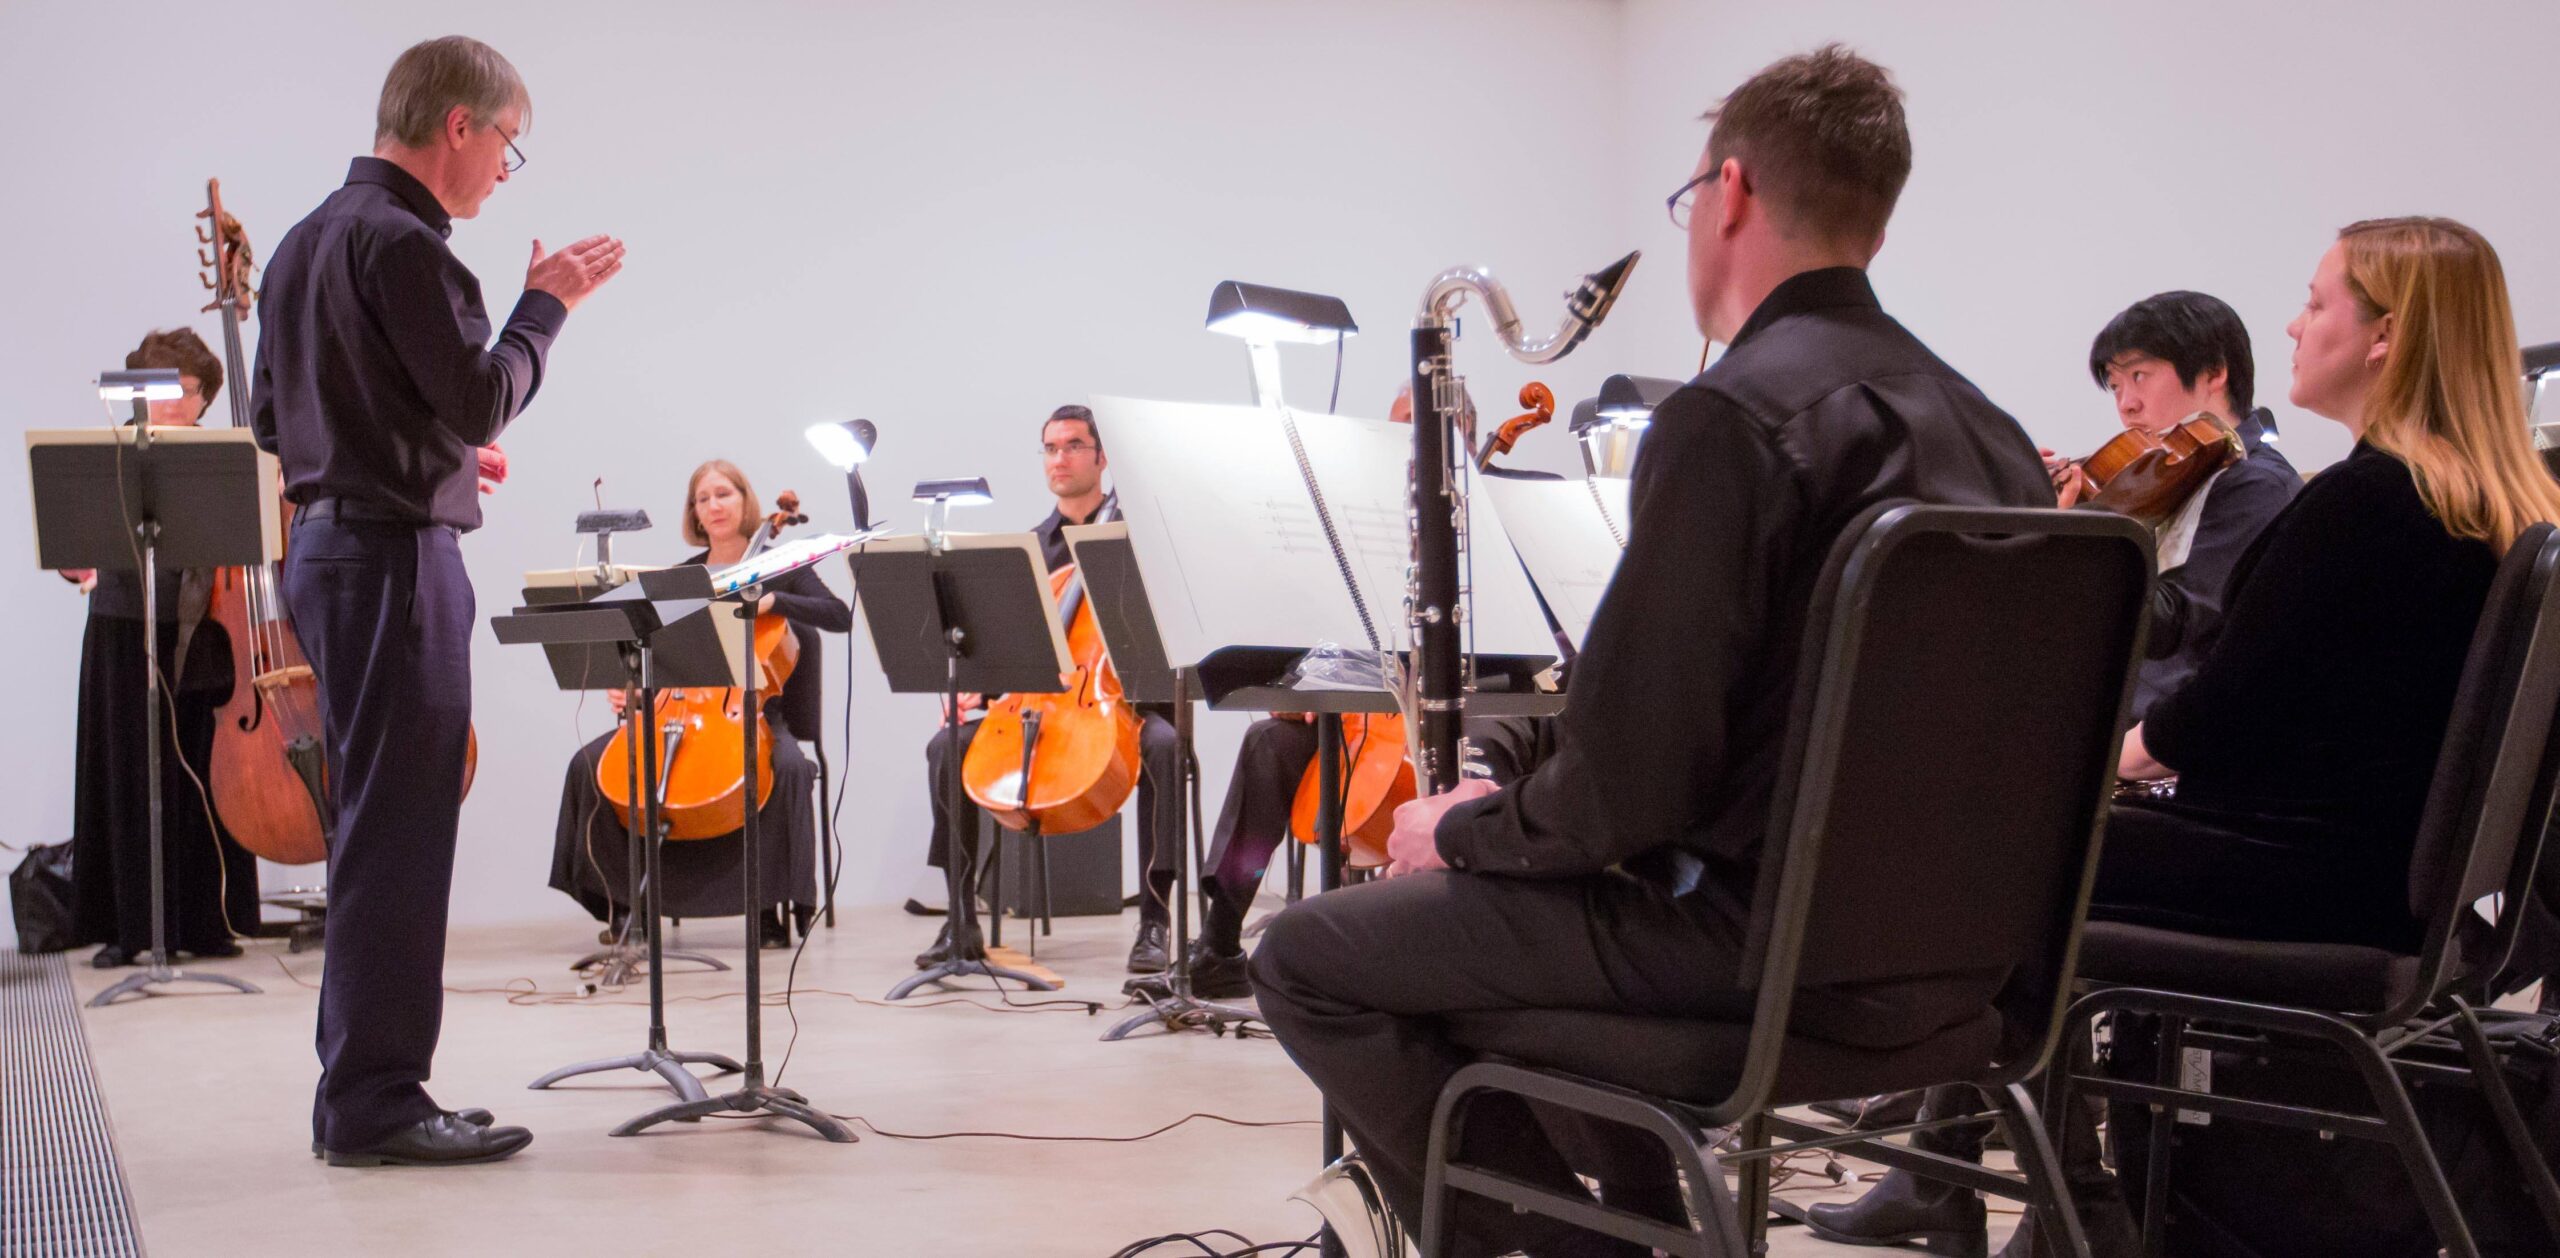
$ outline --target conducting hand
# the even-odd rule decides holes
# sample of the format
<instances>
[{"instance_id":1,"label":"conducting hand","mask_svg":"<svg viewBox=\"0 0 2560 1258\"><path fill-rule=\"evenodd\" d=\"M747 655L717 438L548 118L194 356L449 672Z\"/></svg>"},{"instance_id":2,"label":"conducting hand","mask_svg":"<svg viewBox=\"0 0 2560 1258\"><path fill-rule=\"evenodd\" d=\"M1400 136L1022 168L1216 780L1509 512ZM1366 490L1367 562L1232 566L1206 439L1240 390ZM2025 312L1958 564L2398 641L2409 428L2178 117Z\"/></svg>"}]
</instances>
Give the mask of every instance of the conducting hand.
<instances>
[{"instance_id":1,"label":"conducting hand","mask_svg":"<svg viewBox=\"0 0 2560 1258\"><path fill-rule=\"evenodd\" d=\"M81 593L85 593L94 588L96 577L96 569L58 569L58 573L62 578L78 587Z\"/></svg>"},{"instance_id":2,"label":"conducting hand","mask_svg":"<svg viewBox=\"0 0 2560 1258\"><path fill-rule=\"evenodd\" d=\"M627 690L618 688L606 690L607 699L614 714L619 717L625 713L629 702Z\"/></svg>"},{"instance_id":3,"label":"conducting hand","mask_svg":"<svg viewBox=\"0 0 2560 1258\"><path fill-rule=\"evenodd\" d=\"M503 451L493 442L490 446L477 448L479 492L484 495L495 493L499 485L504 483L508 476L508 461Z\"/></svg>"},{"instance_id":4,"label":"conducting hand","mask_svg":"<svg viewBox=\"0 0 2560 1258\"><path fill-rule=\"evenodd\" d=\"M984 695L978 692L961 692L957 695L959 710L963 713L975 711L984 706Z\"/></svg>"},{"instance_id":5,"label":"conducting hand","mask_svg":"<svg viewBox=\"0 0 2560 1258\"><path fill-rule=\"evenodd\" d=\"M1485 779L1465 779L1448 792L1403 803L1396 809L1393 828L1387 845L1390 862L1385 875L1389 877L1447 867L1436 846L1436 828L1443 816L1457 804L1496 793L1500 788Z\"/></svg>"},{"instance_id":6,"label":"conducting hand","mask_svg":"<svg viewBox=\"0 0 2560 1258\"><path fill-rule=\"evenodd\" d=\"M603 234L586 238L558 252L546 255L538 238L533 241L525 288L549 293L573 311L590 293L617 274L623 265L625 248L621 241Z\"/></svg>"}]
</instances>

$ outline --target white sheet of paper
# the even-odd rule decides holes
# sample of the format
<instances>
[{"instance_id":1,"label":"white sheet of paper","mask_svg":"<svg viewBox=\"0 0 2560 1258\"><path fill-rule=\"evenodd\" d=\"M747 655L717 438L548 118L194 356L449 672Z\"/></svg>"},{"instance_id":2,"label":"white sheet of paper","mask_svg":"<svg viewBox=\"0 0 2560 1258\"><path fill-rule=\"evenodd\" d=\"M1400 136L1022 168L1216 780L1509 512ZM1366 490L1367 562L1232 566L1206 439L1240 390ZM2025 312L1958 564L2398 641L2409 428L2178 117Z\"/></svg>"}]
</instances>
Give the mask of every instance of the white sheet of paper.
<instances>
[{"instance_id":1,"label":"white sheet of paper","mask_svg":"<svg viewBox=\"0 0 2560 1258\"><path fill-rule=\"evenodd\" d=\"M1481 477L1479 501L1490 503L1533 580L1571 641L1580 648L1624 552L1619 539L1627 516L1628 482L1614 477L1547 481ZM1610 529L1614 519L1620 532Z\"/></svg>"},{"instance_id":2,"label":"white sheet of paper","mask_svg":"<svg viewBox=\"0 0 2560 1258\"><path fill-rule=\"evenodd\" d=\"M1250 645L1303 648L1327 642L1365 649L1367 640L1278 416L1261 408L1098 397L1092 403L1110 451L1115 487L1174 664L1189 665L1222 646ZM1406 642L1404 598L1410 541L1405 519L1411 429L1377 420L1297 412L1301 438L1380 638L1391 650ZM1477 652L1553 656L1554 644L1495 512L1479 508L1471 517Z\"/></svg>"}]
</instances>

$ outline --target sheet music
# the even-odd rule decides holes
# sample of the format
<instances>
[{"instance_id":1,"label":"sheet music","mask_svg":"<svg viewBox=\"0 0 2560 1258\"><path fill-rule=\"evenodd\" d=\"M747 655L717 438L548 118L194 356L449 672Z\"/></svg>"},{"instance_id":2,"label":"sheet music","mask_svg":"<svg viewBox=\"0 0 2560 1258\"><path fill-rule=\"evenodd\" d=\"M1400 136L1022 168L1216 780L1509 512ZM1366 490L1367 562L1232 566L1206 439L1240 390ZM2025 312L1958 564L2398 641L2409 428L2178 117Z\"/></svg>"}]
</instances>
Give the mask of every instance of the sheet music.
<instances>
[{"instance_id":1,"label":"sheet music","mask_svg":"<svg viewBox=\"0 0 2560 1258\"><path fill-rule=\"evenodd\" d=\"M1629 504L1628 480L1608 477L1551 481L1482 477L1478 500L1501 518L1507 534L1568 637L1580 647L1624 553L1621 543Z\"/></svg>"},{"instance_id":2,"label":"sheet music","mask_svg":"<svg viewBox=\"0 0 2560 1258\"><path fill-rule=\"evenodd\" d=\"M772 545L759 554L710 575L715 594L725 596L751 585L766 581L854 548L873 538L885 535L889 530L882 528L856 534L823 534Z\"/></svg>"},{"instance_id":3,"label":"sheet music","mask_svg":"<svg viewBox=\"0 0 2560 1258\"><path fill-rule=\"evenodd\" d=\"M1096 397L1092 402L1108 444L1119 502L1152 595L1171 662L1187 666L1222 646L1308 647L1327 642L1364 648L1369 644L1278 415L1253 407ZM1406 642L1404 601L1410 542L1405 516L1412 430L1382 421L1301 412L1295 415L1305 449L1378 634L1390 650ZM1554 655L1554 645L1496 514L1480 504L1472 519L1475 650L1495 654Z\"/></svg>"}]
</instances>

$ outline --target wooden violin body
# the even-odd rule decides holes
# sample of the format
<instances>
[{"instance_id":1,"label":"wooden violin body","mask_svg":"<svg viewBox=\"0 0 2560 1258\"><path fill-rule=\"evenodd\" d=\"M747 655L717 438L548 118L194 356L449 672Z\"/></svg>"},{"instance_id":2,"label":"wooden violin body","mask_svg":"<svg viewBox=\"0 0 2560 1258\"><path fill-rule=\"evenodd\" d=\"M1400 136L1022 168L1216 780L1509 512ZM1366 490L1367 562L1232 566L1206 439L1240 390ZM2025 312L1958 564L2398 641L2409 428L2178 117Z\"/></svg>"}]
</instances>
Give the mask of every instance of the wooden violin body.
<instances>
[{"instance_id":1,"label":"wooden violin body","mask_svg":"<svg viewBox=\"0 0 2560 1258\"><path fill-rule=\"evenodd\" d=\"M2157 435L2131 428L2113 437L2088 457L2075 462L2063 476L2063 486L2076 487L2078 503L2122 514L2157 527L2173 517L2220 469L2247 454L2235 429L2219 416L2202 410Z\"/></svg>"},{"instance_id":2,"label":"wooden violin body","mask_svg":"<svg viewBox=\"0 0 2560 1258\"><path fill-rule=\"evenodd\" d=\"M1388 864L1387 846L1396 807L1417 797L1416 777L1407 753L1404 719L1397 714L1348 715L1342 719L1344 739L1341 829L1346 863L1353 868L1378 868ZM1291 809L1291 832L1302 844L1317 842L1316 818L1323 781L1320 759L1310 763L1301 780Z\"/></svg>"},{"instance_id":3,"label":"wooden violin body","mask_svg":"<svg viewBox=\"0 0 2560 1258\"><path fill-rule=\"evenodd\" d=\"M1073 564L1051 573L1052 590L1060 605L1074 666L1061 694L1010 694L992 703L973 740L963 767L963 785L970 798L1007 828L1061 834L1085 831L1118 812L1136 785L1141 767L1140 720L1127 702Z\"/></svg>"},{"instance_id":4,"label":"wooden violin body","mask_svg":"<svg viewBox=\"0 0 2560 1258\"><path fill-rule=\"evenodd\" d=\"M307 864L326 860L328 829L322 806L327 785L315 677L287 618L281 596L280 565L273 563L215 570L205 619L226 631L236 678L230 698L217 710L208 785L217 815L233 839L254 855L283 864ZM208 208L196 217L207 219L211 230L199 229L200 261L213 272L201 278L216 297L206 310L221 312L233 424L247 427L247 375L238 324L255 302L249 283L250 249L240 222L222 209L217 180L208 180ZM468 750L461 790L466 797L476 771L476 736ZM292 504L282 506L289 535Z\"/></svg>"},{"instance_id":5,"label":"wooden violin body","mask_svg":"<svg viewBox=\"0 0 2560 1258\"><path fill-rule=\"evenodd\" d=\"M745 821L745 692L737 687L700 687L660 690L649 720L660 737L658 774L663 785L663 816L669 840L714 839L741 829ZM756 618L754 645L760 698L769 701L787 682L798 663L800 644L788 620L779 615L765 614ZM634 720L630 716L607 744L596 765L596 786L627 829L636 823L630 791ZM761 701L757 713L758 758L754 799L760 809L774 791L771 728ZM784 527L805 522L796 493L785 491L776 497L777 510L759 529L748 554L761 550Z\"/></svg>"}]
</instances>

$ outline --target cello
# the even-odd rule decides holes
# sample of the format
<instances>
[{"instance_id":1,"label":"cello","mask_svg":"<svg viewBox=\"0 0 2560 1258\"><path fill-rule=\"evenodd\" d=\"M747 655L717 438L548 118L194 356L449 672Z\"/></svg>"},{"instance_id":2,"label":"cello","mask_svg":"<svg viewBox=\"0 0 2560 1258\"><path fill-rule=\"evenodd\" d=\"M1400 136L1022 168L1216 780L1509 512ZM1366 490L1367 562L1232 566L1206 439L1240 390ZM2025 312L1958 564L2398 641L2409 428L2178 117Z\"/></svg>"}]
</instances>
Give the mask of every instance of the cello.
<instances>
[{"instance_id":1,"label":"cello","mask_svg":"<svg viewBox=\"0 0 2560 1258\"><path fill-rule=\"evenodd\" d=\"M1387 847L1396 807L1417 797L1415 774L1407 754L1404 718L1398 713L1344 715L1342 722L1344 747L1341 824L1345 861L1351 868L1378 868L1388 864ZM1552 420L1556 402L1550 387L1533 380L1522 387L1517 398L1525 412L1502 422L1486 439L1475 459L1479 471L1489 469L1494 456L1509 454L1522 435ZM1289 831L1302 843L1317 843L1316 820L1322 785L1321 760L1309 762L1293 800Z\"/></svg>"},{"instance_id":2,"label":"cello","mask_svg":"<svg viewBox=\"0 0 2560 1258\"><path fill-rule=\"evenodd\" d=\"M216 570L204 619L225 629L232 653L235 682L230 698L217 710L208 784L221 824L241 846L261 858L290 866L318 862L328 857L329 818L325 803L325 763L315 677L284 612L279 563L273 562ZM233 427L249 427L249 388L239 324L252 310L257 295L249 284L253 255L242 224L222 207L218 179L210 179L197 233L202 284L215 295L204 311L220 313ZM476 735L467 756L461 791L467 796L476 768ZM292 503L281 506L289 531Z\"/></svg>"},{"instance_id":3,"label":"cello","mask_svg":"<svg viewBox=\"0 0 2560 1258\"><path fill-rule=\"evenodd\" d=\"M969 797L1005 828L1036 833L1073 833L1088 830L1119 811L1136 785L1141 763L1140 720L1125 698L1075 564L1067 564L1050 574L1051 588L1074 662L1060 694L1010 694L990 703L962 766L963 785Z\"/></svg>"},{"instance_id":4,"label":"cello","mask_svg":"<svg viewBox=\"0 0 2560 1258\"><path fill-rule=\"evenodd\" d=\"M744 719L745 691L736 687L671 688L658 693L653 715L663 743L659 754L664 823L670 840L708 840L741 830L745 820ZM778 693L796 668L801 648L789 622L779 614L758 616L754 642L760 696ZM626 719L597 760L596 784L626 828L635 823L629 788L632 721ZM766 517L749 543L745 558L752 558L770 546L783 529L807 522L795 492L786 490L776 495L777 510ZM761 808L774 791L773 742L762 703L757 714L758 751L756 806Z\"/></svg>"}]
</instances>

